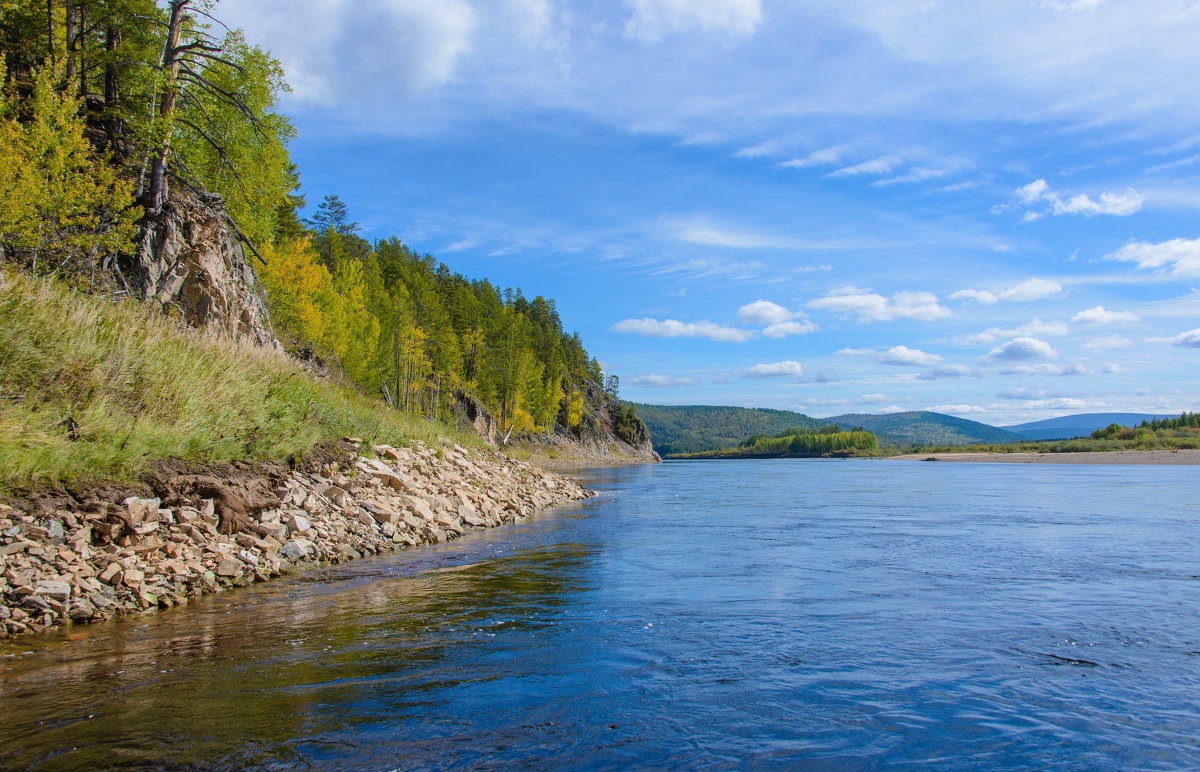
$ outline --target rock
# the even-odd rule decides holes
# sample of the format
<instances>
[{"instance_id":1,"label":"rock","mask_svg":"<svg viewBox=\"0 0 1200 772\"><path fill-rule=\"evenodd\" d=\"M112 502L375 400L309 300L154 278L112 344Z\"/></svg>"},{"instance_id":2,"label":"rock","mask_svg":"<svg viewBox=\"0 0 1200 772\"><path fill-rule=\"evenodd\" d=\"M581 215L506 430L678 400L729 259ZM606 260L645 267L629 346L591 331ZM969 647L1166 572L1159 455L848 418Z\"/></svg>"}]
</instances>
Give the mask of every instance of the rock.
<instances>
[{"instance_id":1,"label":"rock","mask_svg":"<svg viewBox=\"0 0 1200 772\"><path fill-rule=\"evenodd\" d=\"M70 597L72 589L70 583L65 581L49 580L38 582L34 589L35 594L64 601Z\"/></svg>"},{"instance_id":2,"label":"rock","mask_svg":"<svg viewBox=\"0 0 1200 772\"><path fill-rule=\"evenodd\" d=\"M230 578L239 576L242 572L242 565L239 561L227 558L219 562L215 570L216 575Z\"/></svg>"},{"instance_id":3,"label":"rock","mask_svg":"<svg viewBox=\"0 0 1200 772\"><path fill-rule=\"evenodd\" d=\"M307 544L307 540L292 540L283 545L279 551L280 555L290 560L294 561L304 559L310 553Z\"/></svg>"},{"instance_id":4,"label":"rock","mask_svg":"<svg viewBox=\"0 0 1200 772\"><path fill-rule=\"evenodd\" d=\"M138 587L143 583L145 576L144 572L136 569L126 569L123 573L122 584L132 589Z\"/></svg>"},{"instance_id":5,"label":"rock","mask_svg":"<svg viewBox=\"0 0 1200 772\"><path fill-rule=\"evenodd\" d=\"M158 498L150 499L143 499L135 497L128 497L123 502L128 518L133 527L144 523L157 521L158 511L162 501Z\"/></svg>"},{"instance_id":6,"label":"rock","mask_svg":"<svg viewBox=\"0 0 1200 772\"><path fill-rule=\"evenodd\" d=\"M292 514L286 522L286 528L289 535L306 532L311 528L311 522L305 517L298 514Z\"/></svg>"},{"instance_id":7,"label":"rock","mask_svg":"<svg viewBox=\"0 0 1200 772\"><path fill-rule=\"evenodd\" d=\"M407 507L426 521L432 521L434 518L434 512L429 502L422 498L417 496L409 496L404 500Z\"/></svg>"},{"instance_id":8,"label":"rock","mask_svg":"<svg viewBox=\"0 0 1200 772\"><path fill-rule=\"evenodd\" d=\"M116 584L120 582L122 578L122 567L119 563L113 562L108 565L100 574L97 578L102 582L110 584Z\"/></svg>"}]
</instances>

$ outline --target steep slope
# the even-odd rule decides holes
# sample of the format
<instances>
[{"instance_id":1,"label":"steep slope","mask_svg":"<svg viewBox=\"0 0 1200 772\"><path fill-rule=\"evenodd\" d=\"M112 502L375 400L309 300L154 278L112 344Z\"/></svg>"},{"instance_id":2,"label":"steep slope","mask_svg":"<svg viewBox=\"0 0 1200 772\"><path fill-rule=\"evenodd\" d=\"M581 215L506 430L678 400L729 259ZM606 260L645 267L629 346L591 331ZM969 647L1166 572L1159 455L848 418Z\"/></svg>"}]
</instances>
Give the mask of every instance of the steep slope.
<instances>
[{"instance_id":1,"label":"steep slope","mask_svg":"<svg viewBox=\"0 0 1200 772\"><path fill-rule=\"evenodd\" d=\"M730 447L755 434L773 435L785 430L794 428L807 429L815 428L828 423L797 412L770 409L696 405L684 406L671 406L636 403L637 412L648 428L656 451L662 455L708 451Z\"/></svg>"},{"instance_id":2,"label":"steep slope","mask_svg":"<svg viewBox=\"0 0 1200 772\"><path fill-rule=\"evenodd\" d=\"M914 445L944 445L999 444L1020 441L1022 437L1009 431L978 422L938 413L923 411L909 411L882 415L848 414L830 417L822 420L829 423L835 423L846 428L858 426L872 432L879 437L881 444L897 446Z\"/></svg>"},{"instance_id":3,"label":"steep slope","mask_svg":"<svg viewBox=\"0 0 1200 772\"><path fill-rule=\"evenodd\" d=\"M1173 415L1134 413L1093 413L1070 415L1015 425L999 427L1005 430L1020 435L1023 439L1034 440L1054 440L1088 436L1094 431L1108 426L1114 423L1129 427L1135 427L1146 421L1177 417Z\"/></svg>"}]
</instances>

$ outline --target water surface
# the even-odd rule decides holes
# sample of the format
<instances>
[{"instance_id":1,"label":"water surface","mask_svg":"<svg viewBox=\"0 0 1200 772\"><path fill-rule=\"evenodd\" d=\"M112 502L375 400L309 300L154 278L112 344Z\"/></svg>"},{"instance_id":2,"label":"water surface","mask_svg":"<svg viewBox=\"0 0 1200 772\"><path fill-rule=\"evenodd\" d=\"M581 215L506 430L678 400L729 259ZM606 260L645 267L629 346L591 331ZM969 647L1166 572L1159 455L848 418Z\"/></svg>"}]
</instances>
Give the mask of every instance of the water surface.
<instances>
[{"instance_id":1,"label":"water surface","mask_svg":"<svg viewBox=\"0 0 1200 772\"><path fill-rule=\"evenodd\" d=\"M587 472L599 498L445 545L350 564L204 600L186 608L4 644L0 652L0 768L83 769L105 767L324 769L594 768L807 769L941 768L1172 769L1200 766L1200 483L1189 467L1056 466L783 460L678 463Z\"/></svg>"}]
</instances>

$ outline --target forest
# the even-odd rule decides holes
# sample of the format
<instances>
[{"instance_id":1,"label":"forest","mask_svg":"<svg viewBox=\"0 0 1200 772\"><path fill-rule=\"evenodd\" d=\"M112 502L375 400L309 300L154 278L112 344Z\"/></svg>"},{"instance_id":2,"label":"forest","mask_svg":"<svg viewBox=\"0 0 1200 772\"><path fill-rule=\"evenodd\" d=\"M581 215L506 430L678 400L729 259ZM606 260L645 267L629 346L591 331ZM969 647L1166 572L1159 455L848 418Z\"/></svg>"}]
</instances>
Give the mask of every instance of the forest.
<instances>
[{"instance_id":1,"label":"forest","mask_svg":"<svg viewBox=\"0 0 1200 772\"><path fill-rule=\"evenodd\" d=\"M835 424L829 424L816 429L806 428L791 428L772 435L754 435L744 440L736 447L690 454L677 454L672 458L732 459L737 458L794 458L849 457L857 455L872 455L879 445L877 436L858 427L846 430Z\"/></svg>"},{"instance_id":2,"label":"forest","mask_svg":"<svg viewBox=\"0 0 1200 772\"><path fill-rule=\"evenodd\" d=\"M417 253L396 238L366 241L340 197L326 194L310 219L300 218L308 203L300 192L300 173L287 152L296 131L277 106L287 87L279 61L218 21L216 4L199 0L172 0L161 7L152 0L1 0L0 41L5 80L0 95L0 260L27 273L92 290L119 292L147 250L148 226L180 190L220 202L257 265L276 333L287 349L408 414L444 419L466 394L495 415L502 432L549 432L556 424L575 428L605 379L577 336L566 332L553 300L458 275L431 256ZM616 379L605 384L615 397Z\"/></svg>"}]
</instances>

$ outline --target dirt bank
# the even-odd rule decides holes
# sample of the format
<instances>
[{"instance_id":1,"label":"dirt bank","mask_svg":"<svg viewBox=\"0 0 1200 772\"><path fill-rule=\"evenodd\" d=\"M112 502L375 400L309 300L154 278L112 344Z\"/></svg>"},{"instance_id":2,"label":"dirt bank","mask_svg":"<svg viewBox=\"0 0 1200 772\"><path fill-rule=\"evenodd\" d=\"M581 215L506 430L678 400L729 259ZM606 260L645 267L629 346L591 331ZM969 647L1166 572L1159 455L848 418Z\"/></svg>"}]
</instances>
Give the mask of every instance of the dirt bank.
<instances>
[{"instance_id":1,"label":"dirt bank","mask_svg":"<svg viewBox=\"0 0 1200 772\"><path fill-rule=\"evenodd\" d=\"M1139 465L1200 465L1200 450L1157 450L1151 451L1068 452L1064 453L945 453L900 455L883 460L909 460L961 462L1064 464Z\"/></svg>"},{"instance_id":2,"label":"dirt bank","mask_svg":"<svg viewBox=\"0 0 1200 772\"><path fill-rule=\"evenodd\" d=\"M457 538L467 531L511 523L543 508L592 495L576 481L540 470L496 452L470 450L450 443L434 448L418 445L402 449L382 445L360 454L355 440L342 449L328 448L292 468L277 463L193 465L164 461L139 485L77 484L15 496L0 504L0 637L43 630L59 624L87 622L181 605L202 594L269 579L303 567Z\"/></svg>"}]
</instances>

